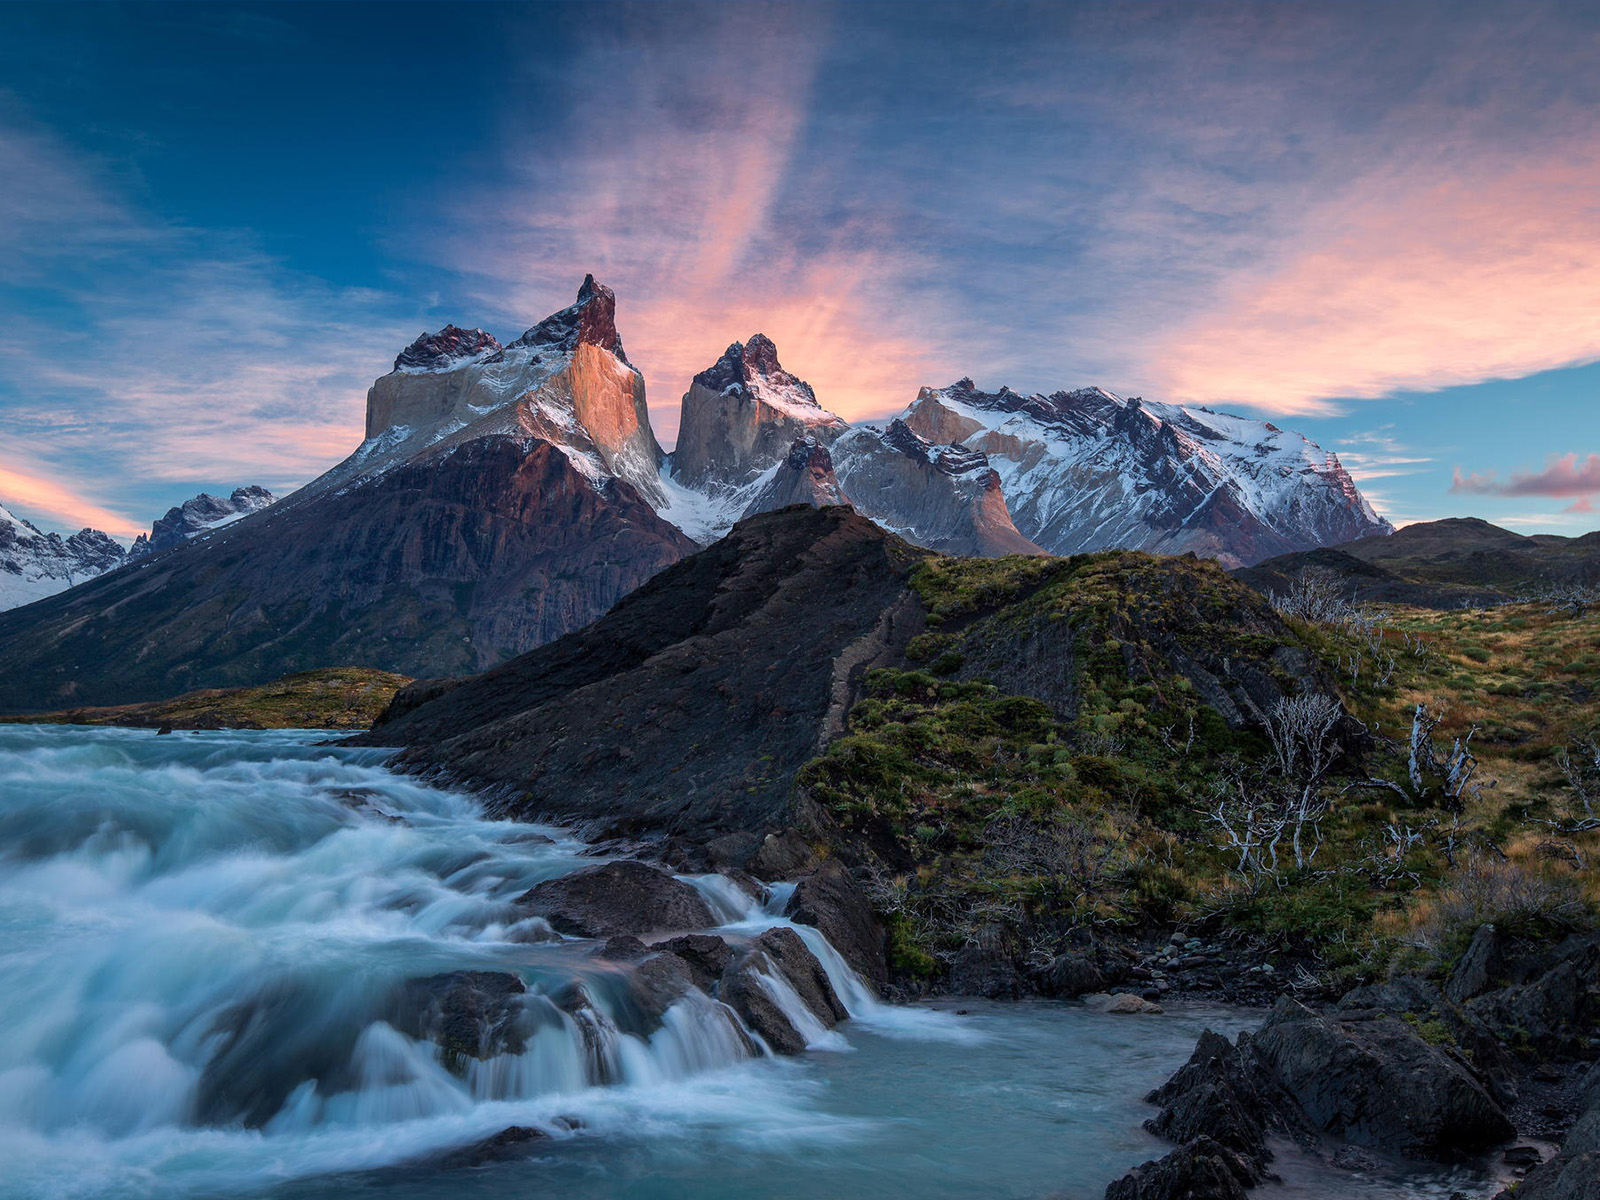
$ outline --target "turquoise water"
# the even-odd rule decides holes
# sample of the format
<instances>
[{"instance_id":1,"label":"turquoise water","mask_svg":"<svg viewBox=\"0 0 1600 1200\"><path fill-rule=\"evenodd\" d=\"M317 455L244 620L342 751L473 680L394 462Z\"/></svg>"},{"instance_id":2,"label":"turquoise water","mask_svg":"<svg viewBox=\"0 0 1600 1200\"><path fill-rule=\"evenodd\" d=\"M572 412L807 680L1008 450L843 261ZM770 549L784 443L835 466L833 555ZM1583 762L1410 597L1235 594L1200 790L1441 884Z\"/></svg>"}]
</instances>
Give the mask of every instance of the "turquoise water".
<instances>
[{"instance_id":1,"label":"turquoise water","mask_svg":"<svg viewBox=\"0 0 1600 1200\"><path fill-rule=\"evenodd\" d=\"M473 800L386 772L383 751L321 747L312 732L154 734L130 730L0 727L0 1089L0 1197L474 1197L553 1194L571 1198L1098 1197L1109 1180L1166 1147L1142 1131L1142 1094L1184 1060L1201 1028L1241 1029L1253 1015L1216 1009L1179 1009L1160 1017L1110 1017L1067 1003L888 1006L875 1002L815 931L801 928L853 1015L799 1058L747 1057L727 1010L702 996L679 1002L654 1034L631 1033L614 998L623 968L588 958L588 943L550 940L510 902L530 885L591 861L561 830L484 820ZM432 1046L385 1024L385 1002L406 979L466 968L516 971L538 997L579 981L596 1000L587 1033L554 1007L524 1053L477 1064L464 1080L444 1071ZM1287 1161L1291 1195L1440 1196L1462 1181L1431 1177L1363 1183ZM550 1131L523 1161L445 1171L429 1161L515 1123ZM750 898L715 876L696 880L733 940L779 923L782 895Z\"/></svg>"}]
</instances>

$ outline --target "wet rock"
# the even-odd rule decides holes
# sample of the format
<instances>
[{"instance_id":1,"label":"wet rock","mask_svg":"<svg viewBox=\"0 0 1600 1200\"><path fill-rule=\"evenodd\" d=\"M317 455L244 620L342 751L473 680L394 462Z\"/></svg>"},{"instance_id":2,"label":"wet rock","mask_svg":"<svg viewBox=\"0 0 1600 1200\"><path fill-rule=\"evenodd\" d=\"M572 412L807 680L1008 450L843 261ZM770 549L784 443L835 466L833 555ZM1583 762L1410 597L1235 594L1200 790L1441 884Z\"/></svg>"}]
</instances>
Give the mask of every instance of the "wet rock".
<instances>
[{"instance_id":1,"label":"wet rock","mask_svg":"<svg viewBox=\"0 0 1600 1200\"><path fill-rule=\"evenodd\" d=\"M699 930L716 924L712 913L696 889L664 872L634 861L618 861L591 867L538 884L519 899L518 904L533 913L544 917L560 932L574 936L600 938L651 931Z\"/></svg>"},{"instance_id":2,"label":"wet rock","mask_svg":"<svg viewBox=\"0 0 1600 1200\"><path fill-rule=\"evenodd\" d=\"M1495 986L1495 978L1503 968L1504 946L1493 925L1485 923L1477 929L1467 950L1452 973L1445 987L1445 995L1455 1004L1463 1004Z\"/></svg>"},{"instance_id":3,"label":"wet rock","mask_svg":"<svg viewBox=\"0 0 1600 1200\"><path fill-rule=\"evenodd\" d=\"M1145 1099L1161 1106L1161 1112L1146 1125L1151 1132L1182 1144L1206 1136L1230 1150L1254 1167L1258 1177L1271 1156L1267 1143L1268 1132L1297 1126L1293 1105L1257 1060L1246 1036L1236 1044L1209 1029L1201 1036L1188 1062Z\"/></svg>"},{"instance_id":4,"label":"wet rock","mask_svg":"<svg viewBox=\"0 0 1600 1200\"><path fill-rule=\"evenodd\" d=\"M1255 1182L1254 1172L1234 1152L1203 1136L1180 1146L1161 1159L1145 1163L1110 1185L1105 1194L1105 1200L1245 1200L1247 1188Z\"/></svg>"},{"instance_id":5,"label":"wet rock","mask_svg":"<svg viewBox=\"0 0 1600 1200\"><path fill-rule=\"evenodd\" d=\"M1533 1170L1514 1189L1515 1200L1600 1200L1600 1106L1592 1108L1570 1131L1559 1152L1549 1161ZM1513 1192L1502 1192L1498 1200L1510 1200Z\"/></svg>"},{"instance_id":6,"label":"wet rock","mask_svg":"<svg viewBox=\"0 0 1600 1200\"><path fill-rule=\"evenodd\" d=\"M799 881L785 910L786 915L796 922L816 927L852 968L880 992L888 978L884 930L866 894L846 868L835 860L830 860Z\"/></svg>"},{"instance_id":7,"label":"wet rock","mask_svg":"<svg viewBox=\"0 0 1600 1200\"><path fill-rule=\"evenodd\" d=\"M1139 995L1127 992L1114 994L1101 993L1088 995L1083 998L1084 1005L1094 1011L1119 1015L1136 1014L1159 1014L1164 1011L1160 1005L1145 999Z\"/></svg>"},{"instance_id":8,"label":"wet rock","mask_svg":"<svg viewBox=\"0 0 1600 1200\"><path fill-rule=\"evenodd\" d=\"M548 1139L549 1135L541 1129L527 1126L509 1126L494 1135L450 1153L439 1160L439 1166L446 1168L458 1168L482 1165L486 1163L522 1159L535 1152L539 1143Z\"/></svg>"},{"instance_id":9,"label":"wet rock","mask_svg":"<svg viewBox=\"0 0 1600 1200\"><path fill-rule=\"evenodd\" d=\"M662 1016L672 1005L697 988L694 973L685 961L673 953L657 953L640 964L632 974L632 992L646 1022L642 1032L647 1035L660 1026Z\"/></svg>"},{"instance_id":10,"label":"wet rock","mask_svg":"<svg viewBox=\"0 0 1600 1200\"><path fill-rule=\"evenodd\" d=\"M968 943L958 951L951 965L948 986L951 994L979 996L991 999L1007 999L1019 997L1028 991L1027 983L1018 968L1008 945L1005 930L996 924L980 928Z\"/></svg>"},{"instance_id":11,"label":"wet rock","mask_svg":"<svg viewBox=\"0 0 1600 1200\"><path fill-rule=\"evenodd\" d=\"M756 844L743 866L758 877L765 879L787 879L811 868L815 861L815 854L810 845L797 831L790 829L777 834L769 833Z\"/></svg>"},{"instance_id":12,"label":"wet rock","mask_svg":"<svg viewBox=\"0 0 1600 1200\"><path fill-rule=\"evenodd\" d=\"M687 934L657 943L652 948L674 954L686 964L697 987L708 994L712 993L717 981L727 969L733 957L732 949L722 937L712 934Z\"/></svg>"},{"instance_id":13,"label":"wet rock","mask_svg":"<svg viewBox=\"0 0 1600 1200\"><path fill-rule=\"evenodd\" d=\"M464 1067L464 1058L485 1059L501 1054L517 1054L524 1050L528 1029L524 999L527 989L520 977L504 972L458 971L407 981L390 1003L390 1025L414 1038L431 1040L440 1048L442 1059L449 1068L459 1073Z\"/></svg>"},{"instance_id":14,"label":"wet rock","mask_svg":"<svg viewBox=\"0 0 1600 1200\"><path fill-rule=\"evenodd\" d=\"M744 959L722 980L718 995L778 1054L798 1054L807 1047L807 1038L783 1010L761 978L785 980L803 1004L825 1029L849 1017L833 989L823 968L792 929L778 928L766 931L752 943Z\"/></svg>"},{"instance_id":15,"label":"wet rock","mask_svg":"<svg viewBox=\"0 0 1600 1200\"><path fill-rule=\"evenodd\" d=\"M651 951L638 937L628 934L611 937L601 946L591 952L593 957L620 962L635 962L648 957Z\"/></svg>"},{"instance_id":16,"label":"wet rock","mask_svg":"<svg viewBox=\"0 0 1600 1200\"><path fill-rule=\"evenodd\" d=\"M1353 1143L1423 1159L1446 1161L1490 1147L1514 1134L1510 1120L1460 1060L1424 1040L1410 1024L1386 1014L1355 1012L1321 1015L1285 997L1251 1043L1313 1124L1327 1133Z\"/></svg>"},{"instance_id":17,"label":"wet rock","mask_svg":"<svg viewBox=\"0 0 1600 1200\"><path fill-rule=\"evenodd\" d=\"M1037 976L1035 982L1041 992L1045 995L1069 999L1088 994L1102 992L1112 982L1092 958L1085 953L1068 952L1057 956Z\"/></svg>"}]
</instances>

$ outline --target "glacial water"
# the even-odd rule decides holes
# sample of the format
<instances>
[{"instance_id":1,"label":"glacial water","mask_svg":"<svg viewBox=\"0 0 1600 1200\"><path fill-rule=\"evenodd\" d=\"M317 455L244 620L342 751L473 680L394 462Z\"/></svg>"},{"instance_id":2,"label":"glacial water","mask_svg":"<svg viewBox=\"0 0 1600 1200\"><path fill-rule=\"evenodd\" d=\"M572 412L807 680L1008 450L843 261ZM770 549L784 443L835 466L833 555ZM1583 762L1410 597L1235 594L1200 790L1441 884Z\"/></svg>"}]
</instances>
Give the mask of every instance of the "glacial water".
<instances>
[{"instance_id":1,"label":"glacial water","mask_svg":"<svg viewBox=\"0 0 1600 1200\"><path fill-rule=\"evenodd\" d=\"M1252 1015L1197 1007L1154 1018L1110 1018L1068 1003L881 1005L812 928L796 927L825 964L853 1019L833 1030L803 1027L813 1048L799 1058L748 1057L728 1010L700 996L677 1003L653 1032L629 1029L617 965L591 958L592 943L556 939L510 903L532 884L594 861L561 830L483 819L473 800L386 772L384 752L320 746L318 733L179 733L0 726L0 1197L500 1197L628 1198L1099 1197L1109 1179L1165 1148L1139 1128L1149 1111L1138 1098L1182 1062L1201 1028L1240 1029ZM525 1048L450 1074L435 1047L388 1024L389 1003L406 980L461 969L512 971L527 982L540 1022ZM1285 1159L1283 1196L1440 1197L1470 1181L1447 1175L1361 1180ZM754 898L714 875L695 880L733 941L781 922L782 888ZM516 1124L548 1131L519 1161L446 1168L440 1156ZM585 1009L550 1002L578 984L593 1003Z\"/></svg>"}]
</instances>

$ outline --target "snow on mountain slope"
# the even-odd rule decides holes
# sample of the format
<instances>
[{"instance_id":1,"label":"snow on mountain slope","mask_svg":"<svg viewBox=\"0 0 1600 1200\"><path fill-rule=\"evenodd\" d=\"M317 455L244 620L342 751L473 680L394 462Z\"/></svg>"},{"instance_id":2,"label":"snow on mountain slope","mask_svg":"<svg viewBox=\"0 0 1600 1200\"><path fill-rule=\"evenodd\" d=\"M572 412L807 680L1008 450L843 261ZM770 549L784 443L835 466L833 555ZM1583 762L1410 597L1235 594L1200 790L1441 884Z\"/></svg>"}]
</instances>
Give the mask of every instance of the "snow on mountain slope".
<instances>
[{"instance_id":1,"label":"snow on mountain slope","mask_svg":"<svg viewBox=\"0 0 1600 1200\"><path fill-rule=\"evenodd\" d=\"M32 603L117 567L125 560L122 547L102 531L86 528L66 538L54 533L45 533L0 505L0 612Z\"/></svg>"},{"instance_id":2,"label":"snow on mountain slope","mask_svg":"<svg viewBox=\"0 0 1600 1200\"><path fill-rule=\"evenodd\" d=\"M223 498L204 493L168 510L165 515L154 523L150 533L138 535L128 553L127 561L134 561L152 553L178 545L205 532L233 523L272 504L276 498L266 489L253 485L235 489L229 497Z\"/></svg>"},{"instance_id":3,"label":"snow on mountain slope","mask_svg":"<svg viewBox=\"0 0 1600 1200\"><path fill-rule=\"evenodd\" d=\"M1122 397L1099 388L1024 396L1006 389L987 394L966 378L944 389L924 388L902 418L920 437L983 452L999 475L1018 531L1054 554L1113 548L1137 548L1159 553L1195 552L1237 567L1296 548L1331 545L1393 530L1370 506L1336 457L1305 438L1264 421Z\"/></svg>"},{"instance_id":4,"label":"snow on mountain slope","mask_svg":"<svg viewBox=\"0 0 1600 1200\"><path fill-rule=\"evenodd\" d=\"M296 504L327 493L363 485L404 464L448 454L455 448L486 436L545 440L558 447L578 471L600 487L615 477L628 481L655 506L669 502L661 481L662 452L649 425L643 376L629 363L615 326L615 296L587 275L574 304L544 319L505 347L485 332L448 326L438 334L423 334L397 357L394 370L377 380L369 391L366 438L351 456L295 495Z\"/></svg>"}]
</instances>

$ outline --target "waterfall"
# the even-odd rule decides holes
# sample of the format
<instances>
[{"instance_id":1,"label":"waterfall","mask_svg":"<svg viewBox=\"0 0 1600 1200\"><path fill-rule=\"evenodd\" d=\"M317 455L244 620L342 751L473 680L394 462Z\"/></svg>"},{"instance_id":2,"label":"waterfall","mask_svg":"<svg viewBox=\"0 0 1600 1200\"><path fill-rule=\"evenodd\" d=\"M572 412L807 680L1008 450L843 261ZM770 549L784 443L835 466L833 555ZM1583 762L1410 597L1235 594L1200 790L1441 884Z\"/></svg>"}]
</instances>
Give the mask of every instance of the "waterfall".
<instances>
[{"instance_id":1,"label":"waterfall","mask_svg":"<svg viewBox=\"0 0 1600 1200\"><path fill-rule=\"evenodd\" d=\"M307 734L181 734L158 738L146 731L0 728L0 985L0 1153L25 1146L45 1163L50 1145L84 1140L126 1151L183 1135L249 1136L266 1144L363 1137L358 1162L470 1141L516 1122L568 1136L566 1116L605 1091L664 1087L734 1068L765 1050L718 1000L693 990L643 1024L629 992L632 966L594 959L591 944L564 939L513 903L531 885L596 861L561 829L484 819L475 801L385 771L382 752L321 747ZM464 1055L395 1017L396 998L415 982L464 971L516 977L527 990L505 1000L516 1043ZM756 898L724 875L690 877L734 944L783 919L781 885ZM757 981L813 1047L847 1049L781 977L761 975ZM798 927L852 1013L876 1012L876 1000L815 928Z\"/></svg>"}]
</instances>

